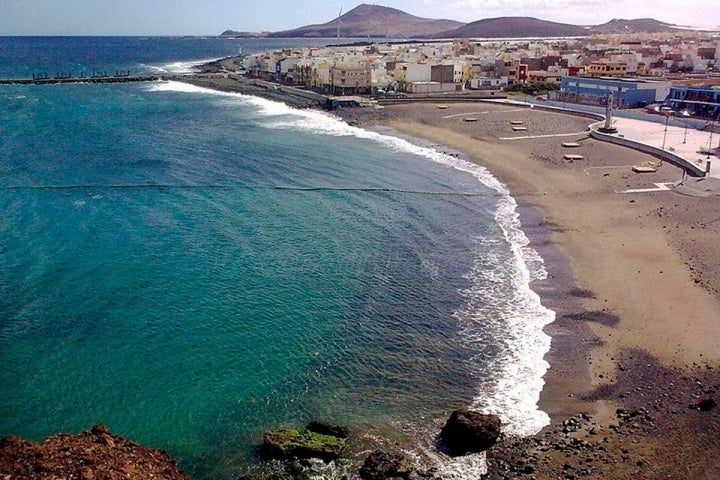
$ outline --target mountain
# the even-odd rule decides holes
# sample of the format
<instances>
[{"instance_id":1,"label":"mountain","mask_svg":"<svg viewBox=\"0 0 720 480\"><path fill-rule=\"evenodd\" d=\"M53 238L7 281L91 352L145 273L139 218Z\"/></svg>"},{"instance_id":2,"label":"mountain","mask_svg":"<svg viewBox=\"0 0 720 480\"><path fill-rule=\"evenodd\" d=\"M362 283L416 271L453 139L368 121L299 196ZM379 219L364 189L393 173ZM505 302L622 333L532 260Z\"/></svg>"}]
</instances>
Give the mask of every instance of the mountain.
<instances>
[{"instance_id":1,"label":"mountain","mask_svg":"<svg viewBox=\"0 0 720 480\"><path fill-rule=\"evenodd\" d=\"M440 20L417 17L393 8L376 5L361 4L338 18L323 24L310 25L290 30L271 33L269 37L333 37L337 36L339 24L341 37L384 37L393 38L426 37L445 31L456 29L465 24L451 20Z\"/></svg>"},{"instance_id":2,"label":"mountain","mask_svg":"<svg viewBox=\"0 0 720 480\"><path fill-rule=\"evenodd\" d=\"M584 36L589 34L587 28L575 25L547 21L529 17L499 17L476 21L456 29L435 34L431 38L513 38L536 37L551 37Z\"/></svg>"},{"instance_id":3,"label":"mountain","mask_svg":"<svg viewBox=\"0 0 720 480\"><path fill-rule=\"evenodd\" d=\"M674 25L669 24L648 18L634 19L629 20L623 19L613 19L604 24L592 27L588 30L593 34L597 33L606 34L635 33L641 32L646 33L671 32L677 30Z\"/></svg>"}]
</instances>

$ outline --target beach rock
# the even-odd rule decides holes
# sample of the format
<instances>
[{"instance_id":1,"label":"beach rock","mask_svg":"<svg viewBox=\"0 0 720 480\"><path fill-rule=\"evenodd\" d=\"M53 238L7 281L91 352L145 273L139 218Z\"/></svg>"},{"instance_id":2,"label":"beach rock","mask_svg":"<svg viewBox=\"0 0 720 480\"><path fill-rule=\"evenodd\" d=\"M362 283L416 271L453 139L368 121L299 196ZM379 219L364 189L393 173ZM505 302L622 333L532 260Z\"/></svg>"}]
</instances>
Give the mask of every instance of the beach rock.
<instances>
[{"instance_id":1,"label":"beach rock","mask_svg":"<svg viewBox=\"0 0 720 480\"><path fill-rule=\"evenodd\" d=\"M336 436L323 434L310 431L301 432L294 428L283 428L265 433L263 445L265 457L274 459L298 459L317 458L327 462L338 458L345 446L346 440Z\"/></svg>"},{"instance_id":2,"label":"beach rock","mask_svg":"<svg viewBox=\"0 0 720 480\"><path fill-rule=\"evenodd\" d=\"M44 480L74 478L86 480L102 479L107 480L161 478L165 480L190 480L178 468L176 462L165 452L144 447L117 435L112 435L104 425L98 424L90 430L76 435L61 434L51 436L40 442L24 440L16 436L9 436L0 440L0 478Z\"/></svg>"},{"instance_id":3,"label":"beach rock","mask_svg":"<svg viewBox=\"0 0 720 480\"><path fill-rule=\"evenodd\" d=\"M306 427L306 431L313 432L325 435L328 435L340 438L348 438L350 432L347 427L337 425L319 421L311 421Z\"/></svg>"},{"instance_id":4,"label":"beach rock","mask_svg":"<svg viewBox=\"0 0 720 480\"><path fill-rule=\"evenodd\" d=\"M293 477L287 474L275 473L266 476L257 474L244 474L239 476L234 480L292 480Z\"/></svg>"},{"instance_id":5,"label":"beach rock","mask_svg":"<svg viewBox=\"0 0 720 480\"><path fill-rule=\"evenodd\" d=\"M362 466L359 471L361 478L368 480L385 480L391 478L396 478L409 479L413 470L411 463L405 456L393 453L376 450L366 458Z\"/></svg>"},{"instance_id":6,"label":"beach rock","mask_svg":"<svg viewBox=\"0 0 720 480\"><path fill-rule=\"evenodd\" d=\"M500 434L501 424L500 418L495 415L490 415L468 410L456 410L451 415L440 433L440 437L448 453L453 456L459 456L468 453L480 452L488 449L496 443Z\"/></svg>"},{"instance_id":7,"label":"beach rock","mask_svg":"<svg viewBox=\"0 0 720 480\"><path fill-rule=\"evenodd\" d=\"M696 408L701 411L709 411L713 409L717 405L717 401L709 394L704 394L699 397L697 402L692 406Z\"/></svg>"}]
</instances>

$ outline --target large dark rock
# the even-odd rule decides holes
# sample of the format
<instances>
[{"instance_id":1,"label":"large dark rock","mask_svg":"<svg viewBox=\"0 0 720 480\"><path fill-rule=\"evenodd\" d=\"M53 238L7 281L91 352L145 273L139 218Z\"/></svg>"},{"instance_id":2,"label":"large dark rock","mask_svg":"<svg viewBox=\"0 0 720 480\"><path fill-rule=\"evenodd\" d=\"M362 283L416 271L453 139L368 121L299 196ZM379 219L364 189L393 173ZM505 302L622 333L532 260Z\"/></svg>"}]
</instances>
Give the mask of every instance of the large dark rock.
<instances>
[{"instance_id":1,"label":"large dark rock","mask_svg":"<svg viewBox=\"0 0 720 480\"><path fill-rule=\"evenodd\" d=\"M698 400L694 407L702 411L709 411L713 409L717 405L717 401L713 397L712 395L708 394L704 394L698 398Z\"/></svg>"},{"instance_id":2,"label":"large dark rock","mask_svg":"<svg viewBox=\"0 0 720 480\"><path fill-rule=\"evenodd\" d=\"M447 452L454 457L470 453L477 453L488 449L496 443L501 431L501 422L498 416L485 414L468 410L456 410L452 414L441 431L440 437Z\"/></svg>"},{"instance_id":3,"label":"large dark rock","mask_svg":"<svg viewBox=\"0 0 720 480\"><path fill-rule=\"evenodd\" d=\"M409 460L401 455L377 450L368 456L359 471L361 477L366 480L384 480L392 478L398 478L409 479L413 469Z\"/></svg>"},{"instance_id":4,"label":"large dark rock","mask_svg":"<svg viewBox=\"0 0 720 480\"><path fill-rule=\"evenodd\" d=\"M284 428L264 433L264 453L266 457L285 460L295 458L299 459L316 458L326 461L337 460L345 446L346 440L340 437L308 431L302 432L294 428Z\"/></svg>"},{"instance_id":5,"label":"large dark rock","mask_svg":"<svg viewBox=\"0 0 720 480\"><path fill-rule=\"evenodd\" d=\"M313 432L325 435L328 435L340 438L348 438L350 432L348 428L346 427L319 421L311 421L306 427L306 431Z\"/></svg>"}]
</instances>

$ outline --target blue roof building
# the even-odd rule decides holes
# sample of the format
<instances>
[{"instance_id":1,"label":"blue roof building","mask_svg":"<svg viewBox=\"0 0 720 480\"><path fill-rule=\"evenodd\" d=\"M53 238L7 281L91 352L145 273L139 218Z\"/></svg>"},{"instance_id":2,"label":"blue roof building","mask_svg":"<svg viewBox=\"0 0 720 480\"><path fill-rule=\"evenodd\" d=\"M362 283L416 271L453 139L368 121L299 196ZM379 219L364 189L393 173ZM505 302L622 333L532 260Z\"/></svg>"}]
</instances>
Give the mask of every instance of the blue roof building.
<instances>
[{"instance_id":1,"label":"blue roof building","mask_svg":"<svg viewBox=\"0 0 720 480\"><path fill-rule=\"evenodd\" d=\"M669 94L664 103L676 111L687 111L691 116L715 119L720 115L720 86L673 86L670 90Z\"/></svg>"},{"instance_id":2,"label":"blue roof building","mask_svg":"<svg viewBox=\"0 0 720 480\"><path fill-rule=\"evenodd\" d=\"M561 87L560 100L575 103L606 106L608 93L613 92L615 108L637 108L651 103L663 101L666 97L670 89L670 82L646 80L633 78L583 77L568 76L561 79Z\"/></svg>"}]
</instances>

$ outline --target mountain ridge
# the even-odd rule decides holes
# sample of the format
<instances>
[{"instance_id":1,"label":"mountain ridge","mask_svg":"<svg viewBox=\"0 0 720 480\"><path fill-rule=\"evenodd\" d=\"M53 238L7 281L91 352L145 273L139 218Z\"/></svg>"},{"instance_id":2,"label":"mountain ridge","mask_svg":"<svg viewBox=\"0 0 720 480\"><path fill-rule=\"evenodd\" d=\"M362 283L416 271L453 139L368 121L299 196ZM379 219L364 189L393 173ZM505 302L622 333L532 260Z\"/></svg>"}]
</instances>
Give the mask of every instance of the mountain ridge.
<instances>
[{"instance_id":1,"label":"mountain ridge","mask_svg":"<svg viewBox=\"0 0 720 480\"><path fill-rule=\"evenodd\" d=\"M638 19L613 19L603 24L591 27L590 31L593 33L603 33L607 34L624 33L654 33L672 31L677 30L674 25L663 22L650 18L640 18Z\"/></svg>"},{"instance_id":2,"label":"mountain ridge","mask_svg":"<svg viewBox=\"0 0 720 480\"><path fill-rule=\"evenodd\" d=\"M321 24L308 25L294 29L270 33L269 36L274 38L311 37L328 38L337 36L338 26L340 27L340 35L345 38L354 37L381 37L398 38L428 36L443 31L457 28L465 24L457 21L442 19L432 19L415 16L394 8L377 5L361 4L343 15L328 22Z\"/></svg>"},{"instance_id":3,"label":"mountain ridge","mask_svg":"<svg viewBox=\"0 0 720 480\"><path fill-rule=\"evenodd\" d=\"M321 24L312 24L284 31L263 33L225 31L220 36L287 38L333 38L339 35L343 38L359 38L363 37L384 38L443 39L456 38L514 38L537 37L569 37L586 36L594 34L671 32L679 29L674 25L649 18L633 19L613 19L601 25L583 26L545 20L532 17L510 16L483 19L468 23L464 23L453 20L424 18L415 16L398 9L379 5L361 4L335 19Z\"/></svg>"},{"instance_id":4,"label":"mountain ridge","mask_svg":"<svg viewBox=\"0 0 720 480\"><path fill-rule=\"evenodd\" d=\"M588 35L588 29L581 26L543 20L532 17L498 17L494 18L484 19L469 23L457 29L436 34L432 38L499 38L532 37L564 37Z\"/></svg>"}]
</instances>

